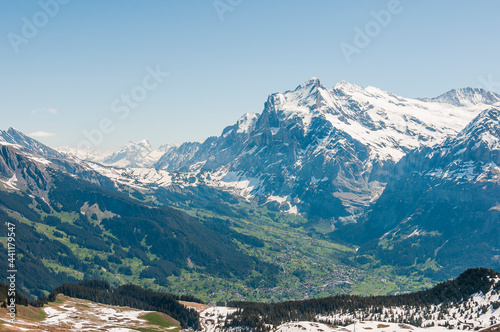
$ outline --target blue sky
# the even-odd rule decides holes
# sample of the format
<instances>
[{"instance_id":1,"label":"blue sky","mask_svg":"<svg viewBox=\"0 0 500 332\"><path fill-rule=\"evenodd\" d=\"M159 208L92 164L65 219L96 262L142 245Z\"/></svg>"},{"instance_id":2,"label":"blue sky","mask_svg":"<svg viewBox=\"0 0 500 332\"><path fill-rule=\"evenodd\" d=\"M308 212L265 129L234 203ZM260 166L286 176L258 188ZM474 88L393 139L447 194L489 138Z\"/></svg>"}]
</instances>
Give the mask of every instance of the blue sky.
<instances>
[{"instance_id":1,"label":"blue sky","mask_svg":"<svg viewBox=\"0 0 500 332\"><path fill-rule=\"evenodd\" d=\"M37 138L52 146L75 146L88 139L83 132L92 133L103 125L102 137L95 136L98 150L112 150L132 140L148 139L156 146L167 143L201 140L220 133L225 126L233 124L244 112L261 112L268 95L292 89L311 77L318 77L327 88L344 79L362 86L372 85L407 97L433 97L454 88L482 86L479 77L500 81L500 26L498 1L418 1L414 0L368 1L224 0L170 1L126 0L120 1L72 0L54 7L55 0L36 1L0 1L0 112L3 130L12 126L26 133L46 132L53 136ZM372 38L347 60L340 45L355 46L356 31L370 29ZM390 16L380 25L373 14L389 10ZM133 92L137 99L133 107L123 101L122 97ZM162 73L156 80L150 75L154 71ZM35 32L25 25L35 24ZM53 11L51 17L43 7Z\"/></svg>"}]
</instances>

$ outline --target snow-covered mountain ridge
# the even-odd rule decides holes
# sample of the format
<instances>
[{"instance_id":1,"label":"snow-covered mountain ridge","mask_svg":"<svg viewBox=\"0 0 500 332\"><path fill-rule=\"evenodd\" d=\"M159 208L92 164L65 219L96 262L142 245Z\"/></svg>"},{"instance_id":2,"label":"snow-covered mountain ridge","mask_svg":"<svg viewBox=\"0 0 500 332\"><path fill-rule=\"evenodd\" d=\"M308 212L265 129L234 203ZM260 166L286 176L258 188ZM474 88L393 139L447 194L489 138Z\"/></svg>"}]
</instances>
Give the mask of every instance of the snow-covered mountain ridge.
<instances>
[{"instance_id":1,"label":"snow-covered mountain ridge","mask_svg":"<svg viewBox=\"0 0 500 332\"><path fill-rule=\"evenodd\" d=\"M165 145L156 150L146 140L136 143L131 142L111 154L101 154L95 151L77 151L69 149L49 150L44 152L47 157L63 159L63 152L72 154L72 160L85 159L79 164L112 179L118 186L128 185L141 190L154 190L160 187L205 185L234 192L249 199L264 197L269 202L277 202L281 211L304 214L343 223L355 221L382 193L386 184L395 174L394 168L397 162L410 151L438 145L455 136L482 111L500 100L498 95L479 89L456 89L433 99L420 99L404 98L374 87L364 88L342 81L329 90L315 77L292 90L270 95L261 114L247 112L232 126L225 128L220 136L208 138L205 142L186 143L176 146ZM26 141L25 145L36 151L40 149L32 140L9 130L0 136L5 142ZM430 174L439 174L440 169L429 170Z\"/></svg>"},{"instance_id":2,"label":"snow-covered mountain ridge","mask_svg":"<svg viewBox=\"0 0 500 332\"><path fill-rule=\"evenodd\" d=\"M98 164L89 165L93 169L112 178L121 185L128 184L141 189L175 186L197 186L201 184L232 191L249 199L265 197L268 202L278 202L280 210L295 213L299 212L333 221L353 222L381 195L386 183L393 177L395 164L411 150L436 146L456 135L485 108L500 101L500 96L480 89L469 88L452 90L436 98L419 99L405 98L374 87L362 87L343 81L328 89L315 77L292 90L270 95L262 112L245 114L233 125L225 128L220 136L209 138L203 142L190 142L174 146L165 145L154 151L148 141L130 143L110 154L101 154L95 151L60 150Z\"/></svg>"},{"instance_id":3,"label":"snow-covered mountain ridge","mask_svg":"<svg viewBox=\"0 0 500 332\"><path fill-rule=\"evenodd\" d=\"M11 127L6 131L0 129L0 143L4 145L9 144L24 148L34 153L41 154L49 158L57 158L64 159L68 156L54 149L47 146L15 129Z\"/></svg>"},{"instance_id":4,"label":"snow-covered mountain ridge","mask_svg":"<svg viewBox=\"0 0 500 332\"><path fill-rule=\"evenodd\" d=\"M463 89L453 89L444 94L434 98L423 98L420 100L432 101L451 104L457 106L462 106L479 105L483 104L490 105L500 102L500 97L496 93L484 90L484 89L465 88Z\"/></svg>"},{"instance_id":5,"label":"snow-covered mountain ridge","mask_svg":"<svg viewBox=\"0 0 500 332\"><path fill-rule=\"evenodd\" d=\"M119 186L128 185L145 190L173 186L197 186L201 184L230 191L250 199L263 197L269 202L277 202L281 211L297 212L342 223L355 221L382 193L386 184L395 174L394 168L397 162L410 151L438 145L455 136L484 109L500 100L498 95L479 89L456 89L433 99L420 99L404 98L374 87L363 88L344 81L337 84L331 89L325 88L317 78L312 78L293 90L270 95L261 114L247 113L232 126L225 128L220 136L208 138L205 142L186 143L176 146L165 145L154 151L148 141L131 142L112 154L100 154L95 151L78 151L67 149L45 151L45 155L62 159L62 151L73 155L72 160L85 159L81 164L110 178ZM4 142L14 142L16 134L3 132ZM25 145L35 150L41 148L29 140ZM430 174L439 174L439 170L429 170ZM18 140L26 139L19 135Z\"/></svg>"},{"instance_id":6,"label":"snow-covered mountain ridge","mask_svg":"<svg viewBox=\"0 0 500 332\"><path fill-rule=\"evenodd\" d=\"M468 89L453 90L448 94L457 97L460 103L449 103L451 97L423 100L401 97L374 87L363 88L346 82L340 82L331 89L324 87L316 77L291 90L270 95L261 114L245 114L235 125L225 128L220 137L210 137L204 142L186 143L171 149L161 157L155 165L157 169L174 171L207 172L217 175L208 184L218 187L227 188L250 199L256 196L266 196L268 201L279 200L281 210L293 212L297 209L304 213L346 222L355 220L382 192L388 179L393 175L393 166L410 151L422 147L432 147L457 134L486 107L499 101L499 96L480 89Z\"/></svg>"},{"instance_id":7,"label":"snow-covered mountain ridge","mask_svg":"<svg viewBox=\"0 0 500 332\"><path fill-rule=\"evenodd\" d=\"M252 116L252 126L248 124L248 114L244 115L235 126L227 127L216 142L210 137L206 143L218 145L222 138L228 137L231 132L254 134L262 134L263 125L269 120L267 128L274 137L281 131L299 128L304 136L311 130L316 130L313 120L320 119L325 120L335 129L344 132L357 141L369 148L370 159L398 161L407 151L423 145L433 145L458 132L480 112L481 107L500 101L500 97L482 100L476 97L485 91L480 89L462 89L469 92L466 97L474 101L464 106L451 105L443 99L435 99L421 100L401 97L371 86L364 88L342 81L330 89L325 88L316 77L298 86L295 90L272 94L266 103L263 113ZM155 166L158 168L173 169L205 160L199 153L186 164L170 166L174 158L164 158ZM302 150L315 148L318 153L326 146L307 145ZM203 149L203 144L199 142L194 149ZM292 128L287 128L287 124L293 124ZM209 167L213 167L211 162Z\"/></svg>"}]
</instances>

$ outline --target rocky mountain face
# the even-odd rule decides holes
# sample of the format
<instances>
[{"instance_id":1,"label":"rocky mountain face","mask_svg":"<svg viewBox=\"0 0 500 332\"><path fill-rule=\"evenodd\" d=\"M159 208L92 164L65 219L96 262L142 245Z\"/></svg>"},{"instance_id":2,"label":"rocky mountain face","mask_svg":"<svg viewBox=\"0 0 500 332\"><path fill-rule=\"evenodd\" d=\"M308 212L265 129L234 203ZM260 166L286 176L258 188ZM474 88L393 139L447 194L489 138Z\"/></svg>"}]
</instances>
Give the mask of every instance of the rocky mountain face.
<instances>
[{"instance_id":1,"label":"rocky mountain face","mask_svg":"<svg viewBox=\"0 0 500 332\"><path fill-rule=\"evenodd\" d=\"M0 143L6 143L10 144L17 145L26 149L42 156L46 158L59 159L65 159L68 157L54 149L47 146L32 138L13 128L10 128L6 131L0 130Z\"/></svg>"},{"instance_id":2,"label":"rocky mountain face","mask_svg":"<svg viewBox=\"0 0 500 332\"><path fill-rule=\"evenodd\" d=\"M5 187L11 189L22 190L30 194L35 193L37 196L44 197L49 189L50 185L50 177L47 173L45 163L34 160L11 145L0 145L0 180Z\"/></svg>"},{"instance_id":3,"label":"rocky mountain face","mask_svg":"<svg viewBox=\"0 0 500 332\"><path fill-rule=\"evenodd\" d=\"M0 147L3 157L0 161L2 168L0 179L8 187L20 189L36 196L44 197L44 193L49 189L48 185L50 176L48 172L65 172L81 179L101 186L105 188L112 189L115 185L113 181L90 168L87 163L70 155L65 154L45 145L10 127L9 131L0 131Z\"/></svg>"},{"instance_id":4,"label":"rocky mountain face","mask_svg":"<svg viewBox=\"0 0 500 332\"><path fill-rule=\"evenodd\" d=\"M488 107L457 135L432 148L427 147L416 150L403 157L396 166L397 177L389 182L382 195L373 206L363 227L361 237L376 238L360 249L360 253L376 253L386 263L410 268L417 262L422 264L429 260L454 272L458 271L466 265L500 267L500 109L496 107Z\"/></svg>"},{"instance_id":5,"label":"rocky mountain face","mask_svg":"<svg viewBox=\"0 0 500 332\"><path fill-rule=\"evenodd\" d=\"M497 95L477 89L454 90L440 97L430 100L422 100L403 98L374 87L363 88L346 82L340 82L331 89L326 88L315 77L291 91L272 94L268 99L261 114L245 114L235 125L225 128L220 137L211 137L202 143L187 143L169 149L154 166L158 169L173 171L208 172L212 175L207 184L233 190L245 196L278 205L281 211L303 212L310 216L344 222L354 221L380 195L393 173L396 162L411 150L424 146L434 146L460 131L478 114L484 104L492 103L499 99ZM459 103L449 103L453 96L457 96Z\"/></svg>"}]
</instances>

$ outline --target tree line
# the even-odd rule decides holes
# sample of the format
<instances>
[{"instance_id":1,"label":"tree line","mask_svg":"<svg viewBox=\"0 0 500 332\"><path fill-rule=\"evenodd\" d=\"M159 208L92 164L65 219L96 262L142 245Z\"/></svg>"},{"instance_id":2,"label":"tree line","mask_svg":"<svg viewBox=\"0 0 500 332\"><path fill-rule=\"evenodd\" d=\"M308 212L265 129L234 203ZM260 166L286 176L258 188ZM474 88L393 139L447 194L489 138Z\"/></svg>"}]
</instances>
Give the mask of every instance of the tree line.
<instances>
[{"instance_id":1,"label":"tree line","mask_svg":"<svg viewBox=\"0 0 500 332\"><path fill-rule=\"evenodd\" d=\"M472 294L480 292L486 293L492 288L500 292L500 282L494 284L493 278L499 277L500 273L483 268L468 269L456 279L443 282L430 289L412 293L388 296L371 296L367 297L352 295L340 295L324 298L299 301L291 301L273 304L265 303L232 302L227 305L239 308L236 312L229 316L226 326L228 328L249 328L255 331L269 331L271 325L277 326L285 322L296 321L315 321L318 315L327 316L336 313L351 313L355 316L357 312L363 312L367 314L382 313L384 308L399 307L424 309L432 305L442 304L442 310L446 310L451 303L456 303L469 298ZM405 323L418 325L418 321L409 316Z\"/></svg>"},{"instance_id":2,"label":"tree line","mask_svg":"<svg viewBox=\"0 0 500 332\"><path fill-rule=\"evenodd\" d=\"M37 307L41 307L50 302L54 302L58 294L63 294L70 297L87 300L103 304L130 307L136 309L161 312L170 316L180 322L182 328L190 328L196 330L200 330L199 316L196 310L187 308L178 302L185 301L204 303L201 300L189 295L185 296L179 296L167 293L156 292L134 285L129 284L120 286L115 288L105 281L97 280L87 280L76 283L66 283L54 289L50 295L31 302L26 299L22 295L16 294L16 303L19 305L31 305ZM0 284L0 299L7 299L8 286ZM3 306L7 303L4 301Z\"/></svg>"}]
</instances>

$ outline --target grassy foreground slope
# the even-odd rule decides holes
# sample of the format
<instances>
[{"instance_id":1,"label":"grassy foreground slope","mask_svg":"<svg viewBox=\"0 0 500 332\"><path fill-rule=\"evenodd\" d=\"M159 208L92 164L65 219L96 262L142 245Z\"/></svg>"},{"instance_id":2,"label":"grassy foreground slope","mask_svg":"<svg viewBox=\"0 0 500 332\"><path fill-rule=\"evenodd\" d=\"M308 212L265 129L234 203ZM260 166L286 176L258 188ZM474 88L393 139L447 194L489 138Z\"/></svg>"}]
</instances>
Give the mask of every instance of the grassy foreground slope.
<instances>
[{"instance_id":1,"label":"grassy foreground slope","mask_svg":"<svg viewBox=\"0 0 500 332\"><path fill-rule=\"evenodd\" d=\"M171 317L159 312L151 312L134 309L128 307L107 305L80 299L59 295L55 301L47 304L42 308L38 308L30 306L19 306L15 324L4 319L7 315L7 309L3 308L0 309L0 330L8 332L13 331L52 331L63 332L79 330L84 326L86 329L98 331L103 330L109 330L114 328L129 329L142 332L158 332L163 331L178 332L181 328L180 323Z\"/></svg>"}]
</instances>

